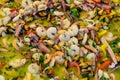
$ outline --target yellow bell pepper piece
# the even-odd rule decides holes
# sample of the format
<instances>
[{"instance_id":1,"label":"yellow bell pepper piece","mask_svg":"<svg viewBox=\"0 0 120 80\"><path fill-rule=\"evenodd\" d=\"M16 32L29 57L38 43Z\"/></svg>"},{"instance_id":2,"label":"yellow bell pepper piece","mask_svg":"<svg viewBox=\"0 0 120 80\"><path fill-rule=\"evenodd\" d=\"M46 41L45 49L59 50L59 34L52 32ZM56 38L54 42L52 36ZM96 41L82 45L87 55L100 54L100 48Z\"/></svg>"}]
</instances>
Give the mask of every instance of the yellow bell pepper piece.
<instances>
[{"instance_id":1,"label":"yellow bell pepper piece","mask_svg":"<svg viewBox=\"0 0 120 80\"><path fill-rule=\"evenodd\" d=\"M101 9L98 13L98 14L102 15L102 14L104 10L105 9Z\"/></svg>"},{"instance_id":2,"label":"yellow bell pepper piece","mask_svg":"<svg viewBox=\"0 0 120 80\"><path fill-rule=\"evenodd\" d=\"M1 9L0 11L0 17L4 17L5 15L5 14Z\"/></svg>"},{"instance_id":3,"label":"yellow bell pepper piece","mask_svg":"<svg viewBox=\"0 0 120 80\"><path fill-rule=\"evenodd\" d=\"M106 52L107 44L105 43L101 45L100 48L103 53L103 56L106 56Z\"/></svg>"},{"instance_id":4,"label":"yellow bell pepper piece","mask_svg":"<svg viewBox=\"0 0 120 80\"><path fill-rule=\"evenodd\" d=\"M116 2L120 2L119 0L111 0L116 3Z\"/></svg>"},{"instance_id":5,"label":"yellow bell pepper piece","mask_svg":"<svg viewBox=\"0 0 120 80\"><path fill-rule=\"evenodd\" d=\"M11 23L7 24L7 26L9 26L14 29L15 29L15 26Z\"/></svg>"},{"instance_id":6,"label":"yellow bell pepper piece","mask_svg":"<svg viewBox=\"0 0 120 80\"><path fill-rule=\"evenodd\" d=\"M114 11L110 11L112 12L108 15L111 16L116 14L116 12Z\"/></svg>"},{"instance_id":7,"label":"yellow bell pepper piece","mask_svg":"<svg viewBox=\"0 0 120 80\"><path fill-rule=\"evenodd\" d=\"M58 45L54 45L54 47L56 50L60 50L60 47Z\"/></svg>"},{"instance_id":8,"label":"yellow bell pepper piece","mask_svg":"<svg viewBox=\"0 0 120 80\"><path fill-rule=\"evenodd\" d=\"M109 31L106 30L104 30L98 33L99 38L100 37L101 37L107 33Z\"/></svg>"},{"instance_id":9,"label":"yellow bell pepper piece","mask_svg":"<svg viewBox=\"0 0 120 80\"><path fill-rule=\"evenodd\" d=\"M70 9L74 8L75 6L76 5L72 4L70 5Z\"/></svg>"}]
</instances>

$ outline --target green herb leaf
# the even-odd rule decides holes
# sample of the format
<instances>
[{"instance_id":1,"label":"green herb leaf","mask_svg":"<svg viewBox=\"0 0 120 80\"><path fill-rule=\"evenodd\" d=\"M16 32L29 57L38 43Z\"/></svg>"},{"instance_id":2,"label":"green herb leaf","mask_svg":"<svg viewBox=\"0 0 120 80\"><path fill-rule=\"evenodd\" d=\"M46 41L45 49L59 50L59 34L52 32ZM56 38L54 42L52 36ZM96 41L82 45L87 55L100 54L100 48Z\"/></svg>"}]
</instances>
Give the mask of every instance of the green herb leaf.
<instances>
[{"instance_id":1,"label":"green herb leaf","mask_svg":"<svg viewBox=\"0 0 120 80\"><path fill-rule=\"evenodd\" d=\"M115 40L110 43L112 50L116 53L120 53L120 49L117 48L117 45L120 41L120 39L117 39Z\"/></svg>"},{"instance_id":2,"label":"green herb leaf","mask_svg":"<svg viewBox=\"0 0 120 80\"><path fill-rule=\"evenodd\" d=\"M75 8L74 8L70 10L70 14L74 16L75 17L79 17L79 13L77 9Z\"/></svg>"},{"instance_id":3,"label":"green herb leaf","mask_svg":"<svg viewBox=\"0 0 120 80\"><path fill-rule=\"evenodd\" d=\"M43 56L40 56L39 61L41 63L45 62L44 61L44 60Z\"/></svg>"}]
</instances>

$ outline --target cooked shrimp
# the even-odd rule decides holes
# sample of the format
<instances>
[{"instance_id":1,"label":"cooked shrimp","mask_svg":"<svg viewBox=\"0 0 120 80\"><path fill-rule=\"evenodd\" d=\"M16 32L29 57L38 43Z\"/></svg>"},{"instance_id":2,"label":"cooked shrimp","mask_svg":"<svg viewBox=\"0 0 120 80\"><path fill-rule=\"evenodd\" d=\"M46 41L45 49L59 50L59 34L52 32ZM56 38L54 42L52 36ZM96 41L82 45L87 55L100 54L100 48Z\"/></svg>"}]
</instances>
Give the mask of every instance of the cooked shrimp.
<instances>
[{"instance_id":1,"label":"cooked shrimp","mask_svg":"<svg viewBox=\"0 0 120 80\"><path fill-rule=\"evenodd\" d=\"M86 56L88 60L89 59L93 59L95 56L95 54L94 53L90 53Z\"/></svg>"},{"instance_id":2,"label":"cooked shrimp","mask_svg":"<svg viewBox=\"0 0 120 80\"><path fill-rule=\"evenodd\" d=\"M60 64L63 64L65 60L64 60L62 56L55 56L55 61Z\"/></svg>"},{"instance_id":3,"label":"cooked shrimp","mask_svg":"<svg viewBox=\"0 0 120 80\"><path fill-rule=\"evenodd\" d=\"M78 55L80 52L80 48L76 45L71 45L70 47L69 54L72 56Z\"/></svg>"},{"instance_id":4,"label":"cooked shrimp","mask_svg":"<svg viewBox=\"0 0 120 80\"><path fill-rule=\"evenodd\" d=\"M40 54L41 53L36 53L32 55L32 57L34 60L38 60L39 62Z\"/></svg>"},{"instance_id":5,"label":"cooked shrimp","mask_svg":"<svg viewBox=\"0 0 120 80\"><path fill-rule=\"evenodd\" d=\"M55 62L55 58L53 57L50 62L49 66L52 67L54 66Z\"/></svg>"},{"instance_id":6,"label":"cooked shrimp","mask_svg":"<svg viewBox=\"0 0 120 80\"><path fill-rule=\"evenodd\" d=\"M29 72L34 74L39 72L40 68L40 66L35 63L31 63L28 67L28 70Z\"/></svg>"},{"instance_id":7,"label":"cooked shrimp","mask_svg":"<svg viewBox=\"0 0 120 80\"><path fill-rule=\"evenodd\" d=\"M55 53L54 53L51 58L50 67L53 67L55 63L56 62L60 64L63 64L65 60L64 60L62 56L63 54L63 53L59 51Z\"/></svg>"},{"instance_id":8,"label":"cooked shrimp","mask_svg":"<svg viewBox=\"0 0 120 80\"><path fill-rule=\"evenodd\" d=\"M4 76L0 75L0 80L5 80Z\"/></svg>"},{"instance_id":9,"label":"cooked shrimp","mask_svg":"<svg viewBox=\"0 0 120 80\"><path fill-rule=\"evenodd\" d=\"M68 29L68 33L69 31L70 36L76 36L78 33L78 26L76 24L72 24L74 25L70 25L72 26Z\"/></svg>"},{"instance_id":10,"label":"cooked shrimp","mask_svg":"<svg viewBox=\"0 0 120 80\"><path fill-rule=\"evenodd\" d=\"M54 39L56 32L57 34L57 29L54 27L50 27L49 29L48 27L47 33L47 37L51 39Z\"/></svg>"},{"instance_id":11,"label":"cooked shrimp","mask_svg":"<svg viewBox=\"0 0 120 80\"><path fill-rule=\"evenodd\" d=\"M69 25L70 27L70 22L67 18L62 21L62 25L63 29L68 29Z\"/></svg>"},{"instance_id":12,"label":"cooked shrimp","mask_svg":"<svg viewBox=\"0 0 120 80\"><path fill-rule=\"evenodd\" d=\"M44 64L45 64L49 63L52 58L52 55L48 54L46 56L45 54L45 59ZM46 59L46 57L47 57L47 58Z\"/></svg>"},{"instance_id":13,"label":"cooked shrimp","mask_svg":"<svg viewBox=\"0 0 120 80\"><path fill-rule=\"evenodd\" d=\"M71 44L71 45L75 45L73 44L78 45L78 39L75 37L73 37L67 42Z\"/></svg>"},{"instance_id":14,"label":"cooked shrimp","mask_svg":"<svg viewBox=\"0 0 120 80\"><path fill-rule=\"evenodd\" d=\"M70 35L66 30L64 33L59 36L60 41L68 41L70 39Z\"/></svg>"},{"instance_id":15,"label":"cooked shrimp","mask_svg":"<svg viewBox=\"0 0 120 80\"><path fill-rule=\"evenodd\" d=\"M17 59L12 61L11 61L9 65L13 67L13 68L17 68L22 66L26 63L26 59Z\"/></svg>"},{"instance_id":16,"label":"cooked shrimp","mask_svg":"<svg viewBox=\"0 0 120 80\"><path fill-rule=\"evenodd\" d=\"M17 40L14 40L12 43L13 47L17 50L20 51L21 49L17 44Z\"/></svg>"},{"instance_id":17,"label":"cooked shrimp","mask_svg":"<svg viewBox=\"0 0 120 80\"><path fill-rule=\"evenodd\" d=\"M69 67L76 67L78 71L78 75L80 75L80 70L79 66L77 62L70 62Z\"/></svg>"},{"instance_id":18,"label":"cooked shrimp","mask_svg":"<svg viewBox=\"0 0 120 80\"><path fill-rule=\"evenodd\" d=\"M46 35L46 31L44 27L37 27L36 29L37 35L41 37L45 37Z\"/></svg>"},{"instance_id":19,"label":"cooked shrimp","mask_svg":"<svg viewBox=\"0 0 120 80\"><path fill-rule=\"evenodd\" d=\"M54 53L48 56L48 57L44 62L44 64L48 64L46 63L50 62L51 59L56 56L60 56L64 55L64 53L60 51L58 51Z\"/></svg>"}]
</instances>

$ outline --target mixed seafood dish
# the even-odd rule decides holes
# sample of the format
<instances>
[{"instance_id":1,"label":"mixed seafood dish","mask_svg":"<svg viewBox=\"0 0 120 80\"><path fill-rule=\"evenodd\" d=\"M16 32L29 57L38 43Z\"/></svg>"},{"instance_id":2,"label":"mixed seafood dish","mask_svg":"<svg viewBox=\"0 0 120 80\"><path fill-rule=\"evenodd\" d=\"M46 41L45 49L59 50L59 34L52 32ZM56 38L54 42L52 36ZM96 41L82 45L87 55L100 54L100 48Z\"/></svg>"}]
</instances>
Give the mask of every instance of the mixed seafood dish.
<instances>
[{"instance_id":1,"label":"mixed seafood dish","mask_svg":"<svg viewBox=\"0 0 120 80\"><path fill-rule=\"evenodd\" d=\"M0 80L120 80L120 0L0 0Z\"/></svg>"}]
</instances>

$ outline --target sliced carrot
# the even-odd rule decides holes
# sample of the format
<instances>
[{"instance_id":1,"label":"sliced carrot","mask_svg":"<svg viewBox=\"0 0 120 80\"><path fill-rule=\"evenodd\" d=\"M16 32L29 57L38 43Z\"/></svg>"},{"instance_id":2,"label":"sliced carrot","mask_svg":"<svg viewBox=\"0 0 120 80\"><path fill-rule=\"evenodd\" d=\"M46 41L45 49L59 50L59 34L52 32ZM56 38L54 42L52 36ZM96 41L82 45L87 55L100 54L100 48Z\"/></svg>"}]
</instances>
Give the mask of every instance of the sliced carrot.
<instances>
[{"instance_id":1,"label":"sliced carrot","mask_svg":"<svg viewBox=\"0 0 120 80\"><path fill-rule=\"evenodd\" d=\"M56 18L52 17L51 20L54 21L55 19Z\"/></svg>"},{"instance_id":2,"label":"sliced carrot","mask_svg":"<svg viewBox=\"0 0 120 80\"><path fill-rule=\"evenodd\" d=\"M99 3L102 1L100 0L93 0L94 2Z\"/></svg>"},{"instance_id":3,"label":"sliced carrot","mask_svg":"<svg viewBox=\"0 0 120 80\"><path fill-rule=\"evenodd\" d=\"M103 70L107 68L108 68L108 67L112 62L110 60L106 60L105 62L104 60L104 63L100 65L99 64L99 68Z\"/></svg>"},{"instance_id":4,"label":"sliced carrot","mask_svg":"<svg viewBox=\"0 0 120 80\"><path fill-rule=\"evenodd\" d=\"M25 58L28 59L30 59L32 57L32 53L27 53L29 54L26 54Z\"/></svg>"},{"instance_id":5,"label":"sliced carrot","mask_svg":"<svg viewBox=\"0 0 120 80\"><path fill-rule=\"evenodd\" d=\"M0 68L2 68L5 64L6 63L0 63Z\"/></svg>"},{"instance_id":6,"label":"sliced carrot","mask_svg":"<svg viewBox=\"0 0 120 80\"><path fill-rule=\"evenodd\" d=\"M21 9L19 8L12 8L10 11L10 12L19 11Z\"/></svg>"},{"instance_id":7,"label":"sliced carrot","mask_svg":"<svg viewBox=\"0 0 120 80\"><path fill-rule=\"evenodd\" d=\"M111 8L110 7L105 9L108 14L111 12Z\"/></svg>"},{"instance_id":8,"label":"sliced carrot","mask_svg":"<svg viewBox=\"0 0 120 80\"><path fill-rule=\"evenodd\" d=\"M27 32L27 36L28 35L32 33L36 34L36 31L30 30L28 30Z\"/></svg>"}]
</instances>

